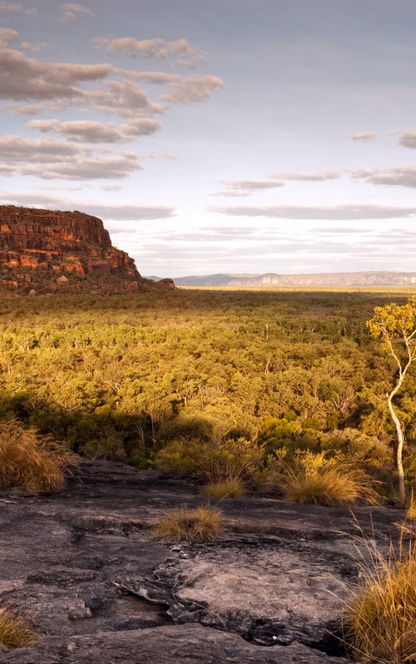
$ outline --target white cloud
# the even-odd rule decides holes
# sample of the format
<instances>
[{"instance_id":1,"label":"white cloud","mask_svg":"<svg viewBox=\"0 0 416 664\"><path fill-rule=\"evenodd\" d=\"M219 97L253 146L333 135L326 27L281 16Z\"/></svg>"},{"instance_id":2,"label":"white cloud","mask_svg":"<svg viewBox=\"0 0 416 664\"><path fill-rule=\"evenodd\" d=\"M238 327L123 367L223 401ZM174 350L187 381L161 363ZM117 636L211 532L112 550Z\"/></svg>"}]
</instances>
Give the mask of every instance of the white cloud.
<instances>
[{"instance_id":1,"label":"white cloud","mask_svg":"<svg viewBox=\"0 0 416 664\"><path fill-rule=\"evenodd\" d=\"M15 135L6 135L0 139L0 155L3 160L0 164L0 169L5 169L6 173L10 173L13 169L22 175L29 175L44 179L59 179L80 180L103 179L121 179L142 168L137 153L130 151L123 152L106 156L94 154L88 145L75 143L71 141L46 137L38 138L25 138Z\"/></svg>"},{"instance_id":2,"label":"white cloud","mask_svg":"<svg viewBox=\"0 0 416 664\"><path fill-rule=\"evenodd\" d=\"M324 181L329 180L336 179L340 177L340 173L336 171L324 171L326 172L310 173L298 173L294 172L290 173L284 173L272 174L268 177L272 178L276 178L280 180L311 181L311 182L318 181Z\"/></svg>"},{"instance_id":3,"label":"white cloud","mask_svg":"<svg viewBox=\"0 0 416 664\"><path fill-rule=\"evenodd\" d=\"M0 204L6 204L21 205L35 207L45 207L49 209L56 209L77 210L106 219L117 221L120 220L125 221L130 220L134 221L154 219L165 219L174 216L174 209L169 206L122 205L110 205L98 203L94 201L78 201L65 198L65 197L54 196L37 192L32 192L14 194L6 191L0 191Z\"/></svg>"},{"instance_id":4,"label":"white cloud","mask_svg":"<svg viewBox=\"0 0 416 664\"><path fill-rule=\"evenodd\" d=\"M378 136L376 132L370 131L363 131L365 132L352 133L354 134L347 135L344 137L354 140L365 140L363 141L371 140L377 137Z\"/></svg>"},{"instance_id":5,"label":"white cloud","mask_svg":"<svg viewBox=\"0 0 416 664\"><path fill-rule=\"evenodd\" d=\"M285 181L295 180L300 181L307 181L314 182L330 180L340 177L340 173L335 171L326 171L315 173L299 173L295 172L271 174L265 179L254 179L234 180L228 181L223 179L221 183L226 185L226 189L212 194L210 196L241 197L248 196L256 192L285 186Z\"/></svg>"},{"instance_id":6,"label":"white cloud","mask_svg":"<svg viewBox=\"0 0 416 664\"><path fill-rule=\"evenodd\" d=\"M0 48L5 48L9 46L13 41L17 40L19 33L16 31L12 29L4 28L0 28Z\"/></svg>"},{"instance_id":7,"label":"white cloud","mask_svg":"<svg viewBox=\"0 0 416 664\"><path fill-rule=\"evenodd\" d=\"M185 77L173 76L168 86L168 91L160 98L164 101L170 103L179 103L188 104L197 103L212 97L212 92L224 87L223 81L218 77L210 75L203 76L199 75L192 75Z\"/></svg>"},{"instance_id":8,"label":"white cloud","mask_svg":"<svg viewBox=\"0 0 416 664\"><path fill-rule=\"evenodd\" d=\"M405 147L413 149L416 149L416 131L408 130L401 135L399 140L399 144Z\"/></svg>"},{"instance_id":9,"label":"white cloud","mask_svg":"<svg viewBox=\"0 0 416 664\"><path fill-rule=\"evenodd\" d=\"M18 37L18 32L3 28L0 32L0 99L18 102L13 109L16 114L34 114L44 111L55 112L69 108L85 110L88 105L97 111L129 118L146 117L166 112L166 103L197 103L210 98L213 91L223 87L223 81L215 76L183 75L160 72L141 72L117 68L108 63L89 64L48 62L29 57L21 51L10 48L10 44ZM153 101L140 86L141 81L155 83L166 87L159 101ZM31 44L25 43L25 48L29 48Z\"/></svg>"},{"instance_id":10,"label":"white cloud","mask_svg":"<svg viewBox=\"0 0 416 664\"><path fill-rule=\"evenodd\" d=\"M43 164L42 167L35 165L27 165L20 167L19 172L23 175L32 175L44 179L59 179L80 180L103 179L119 179L124 178L136 171L142 168L135 153L124 153L107 157L93 155L90 157L86 156L75 160L68 160L61 162L52 162L47 165Z\"/></svg>"},{"instance_id":11,"label":"white cloud","mask_svg":"<svg viewBox=\"0 0 416 664\"><path fill-rule=\"evenodd\" d=\"M263 217L287 219L312 220L350 220L373 219L404 218L414 217L416 214L416 207L397 207L359 204L357 205L348 204L325 207L321 206L296 206L292 205L274 206L258 206L210 207L209 211L227 215L236 216Z\"/></svg>"},{"instance_id":12,"label":"white cloud","mask_svg":"<svg viewBox=\"0 0 416 664\"><path fill-rule=\"evenodd\" d=\"M132 141L139 136L148 135L153 133L163 126L156 120L149 118L140 118L124 124L119 128L115 122L104 123L93 121L81 120L62 122L58 119L35 119L28 122L26 126L30 128L38 129L42 132L52 132L60 134L73 141L84 143L119 143Z\"/></svg>"},{"instance_id":13,"label":"white cloud","mask_svg":"<svg viewBox=\"0 0 416 664\"><path fill-rule=\"evenodd\" d=\"M363 169L351 171L354 179L363 179L372 184L378 185L403 186L412 188L416 188L416 166L396 167L388 169Z\"/></svg>"},{"instance_id":14,"label":"white cloud","mask_svg":"<svg viewBox=\"0 0 416 664\"><path fill-rule=\"evenodd\" d=\"M80 4L74 3L64 3L60 5L62 11L61 20L64 22L70 22L75 20L83 15L86 16L86 15L91 16L93 13L91 9Z\"/></svg>"},{"instance_id":15,"label":"white cloud","mask_svg":"<svg viewBox=\"0 0 416 664\"><path fill-rule=\"evenodd\" d=\"M255 179L242 180L226 181L222 180L221 183L226 185L226 189L210 195L213 196L224 196L228 197L241 196L248 196L255 192L256 192L285 186L283 182L275 181L269 179L265 180Z\"/></svg>"},{"instance_id":16,"label":"white cloud","mask_svg":"<svg viewBox=\"0 0 416 664\"><path fill-rule=\"evenodd\" d=\"M23 13L30 16L38 13L38 11L35 7L30 8L26 8L19 2L7 2L3 0L0 0L0 12L4 12L14 14L21 14Z\"/></svg>"},{"instance_id":17,"label":"white cloud","mask_svg":"<svg viewBox=\"0 0 416 664\"><path fill-rule=\"evenodd\" d=\"M188 41L184 38L170 42L160 38L155 38L142 40L138 40L133 37L127 37L115 39L110 39L102 37L97 37L91 41L98 47L103 47L107 52L120 51L125 51L131 56L143 55L146 58L154 58L158 60L164 60L169 57L175 57L174 66L188 66L193 67L205 61L206 59L200 50L190 45Z\"/></svg>"},{"instance_id":18,"label":"white cloud","mask_svg":"<svg viewBox=\"0 0 416 664\"><path fill-rule=\"evenodd\" d=\"M37 162L39 163L61 161L63 158L79 156L80 151L78 147L65 140L46 138L35 138L37 139L26 138L16 135L5 135L0 140L0 157L8 163Z\"/></svg>"},{"instance_id":19,"label":"white cloud","mask_svg":"<svg viewBox=\"0 0 416 664\"><path fill-rule=\"evenodd\" d=\"M50 47L50 44L47 42L32 42L34 43L26 42L22 42L21 47L22 51L28 51L34 53L42 52Z\"/></svg>"}]
</instances>

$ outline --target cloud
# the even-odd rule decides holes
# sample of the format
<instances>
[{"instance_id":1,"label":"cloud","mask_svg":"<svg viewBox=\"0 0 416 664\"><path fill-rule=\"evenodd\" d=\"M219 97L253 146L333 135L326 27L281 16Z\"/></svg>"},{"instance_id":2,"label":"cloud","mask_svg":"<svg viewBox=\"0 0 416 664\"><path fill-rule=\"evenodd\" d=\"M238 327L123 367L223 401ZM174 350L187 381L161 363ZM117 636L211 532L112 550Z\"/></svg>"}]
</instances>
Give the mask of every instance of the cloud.
<instances>
[{"instance_id":1,"label":"cloud","mask_svg":"<svg viewBox=\"0 0 416 664\"><path fill-rule=\"evenodd\" d=\"M405 147L413 149L416 149L416 131L408 130L401 135L399 140L399 144Z\"/></svg>"},{"instance_id":2,"label":"cloud","mask_svg":"<svg viewBox=\"0 0 416 664\"><path fill-rule=\"evenodd\" d=\"M336 171L324 171L326 172L310 173L284 173L272 174L268 177L272 178L276 178L279 180L312 181L323 181L340 178L340 173Z\"/></svg>"},{"instance_id":3,"label":"cloud","mask_svg":"<svg viewBox=\"0 0 416 664\"><path fill-rule=\"evenodd\" d=\"M175 57L174 66L186 66L193 67L207 60L200 50L190 45L188 41L184 38L170 42L160 38L153 38L140 41L133 37L127 37L115 39L111 39L100 37L91 40L98 48L103 47L107 52L120 51L125 51L131 56L136 56L141 55L147 58L154 58L158 60L164 60L169 57Z\"/></svg>"},{"instance_id":4,"label":"cloud","mask_svg":"<svg viewBox=\"0 0 416 664\"><path fill-rule=\"evenodd\" d=\"M412 188L416 188L416 166L410 166L408 167L396 167L389 169L363 169L351 171L354 179L363 179L372 184L378 185L403 186Z\"/></svg>"},{"instance_id":5,"label":"cloud","mask_svg":"<svg viewBox=\"0 0 416 664\"><path fill-rule=\"evenodd\" d=\"M6 135L0 139L0 155L4 161L0 163L0 168L5 168L9 173L13 165L15 170L22 175L30 175L45 179L62 179L79 180L102 179L121 179L142 168L138 156L135 152L127 151L106 156L94 154L89 146L84 144L78 145L71 141L46 137L33 139L25 138L15 135Z\"/></svg>"},{"instance_id":6,"label":"cloud","mask_svg":"<svg viewBox=\"0 0 416 664\"><path fill-rule=\"evenodd\" d=\"M66 22L70 22L75 20L83 15L92 15L93 13L91 9L80 4L74 3L64 3L60 5L62 12L61 21Z\"/></svg>"},{"instance_id":7,"label":"cloud","mask_svg":"<svg viewBox=\"0 0 416 664\"><path fill-rule=\"evenodd\" d=\"M39 162L37 163L58 161L68 157L72 158L79 155L79 148L67 141L47 138L35 138L37 139L26 138L16 135L5 135L0 140L0 157L8 163Z\"/></svg>"},{"instance_id":8,"label":"cloud","mask_svg":"<svg viewBox=\"0 0 416 664\"><path fill-rule=\"evenodd\" d=\"M285 186L283 182L267 180L246 179L248 180L221 181L221 183L226 185L226 189L210 195L213 196L224 196L228 197L247 196L257 191L261 191L273 188L281 187Z\"/></svg>"},{"instance_id":9,"label":"cloud","mask_svg":"<svg viewBox=\"0 0 416 664\"><path fill-rule=\"evenodd\" d=\"M42 62L29 58L17 50L2 48L0 52L0 98L10 100L22 101L31 100L54 100L58 98L85 98L85 93L76 86L84 82L92 82L103 79L114 71L113 67L109 64L85 65L79 64Z\"/></svg>"},{"instance_id":10,"label":"cloud","mask_svg":"<svg viewBox=\"0 0 416 664\"><path fill-rule=\"evenodd\" d=\"M129 122L121 125L120 129L122 133L126 138L125 140L130 140L138 136L149 135L154 133L164 126L158 121L154 119L146 118L138 118Z\"/></svg>"},{"instance_id":11,"label":"cloud","mask_svg":"<svg viewBox=\"0 0 416 664\"><path fill-rule=\"evenodd\" d=\"M30 16L38 13L38 11L35 7L30 8L26 8L19 2L8 2L0 0L0 12L3 12L15 14L21 14L23 13Z\"/></svg>"},{"instance_id":12,"label":"cloud","mask_svg":"<svg viewBox=\"0 0 416 664\"><path fill-rule=\"evenodd\" d=\"M108 63L87 64L48 62L29 57L20 50L12 49L9 45L19 36L16 31L4 28L0 32L0 99L17 102L14 107L14 112L18 114L34 114L44 111L54 112L78 108L84 111L89 105L96 111L128 118L148 117L158 113L166 113L166 104L181 103L188 104L197 103L211 98L213 91L221 88L225 85L220 78L210 75L203 76L197 75L184 76L177 74L158 72L139 72L127 69L117 68ZM142 81L157 84L166 87L159 101L153 101L140 86ZM25 43L25 49L31 48L30 44Z\"/></svg>"},{"instance_id":13,"label":"cloud","mask_svg":"<svg viewBox=\"0 0 416 664\"><path fill-rule=\"evenodd\" d=\"M14 41L18 39L19 33L16 31L12 29L4 28L0 28L0 48L6 48Z\"/></svg>"},{"instance_id":14,"label":"cloud","mask_svg":"<svg viewBox=\"0 0 416 664\"><path fill-rule=\"evenodd\" d=\"M239 180L235 181L223 181L230 189L234 189L238 191L242 190L245 191L254 191L284 186L284 183L276 181L266 180Z\"/></svg>"},{"instance_id":15,"label":"cloud","mask_svg":"<svg viewBox=\"0 0 416 664\"><path fill-rule=\"evenodd\" d=\"M93 102L97 110L107 114L112 114L116 113L121 116L128 117L137 117L137 115L160 113L164 113L164 108L159 104L151 102L147 94L141 88L131 81L126 81L120 82L116 80L109 80L102 87L96 90L84 92L84 97Z\"/></svg>"},{"instance_id":16,"label":"cloud","mask_svg":"<svg viewBox=\"0 0 416 664\"><path fill-rule=\"evenodd\" d=\"M236 180L232 181L222 180L221 182L226 185L226 189L212 194L210 196L239 197L248 196L258 191L266 190L285 186L285 181L295 180L302 181L322 181L334 179L340 177L340 173L335 171L326 171L315 173L295 173L297 172L270 174L266 179L256 179Z\"/></svg>"},{"instance_id":17,"label":"cloud","mask_svg":"<svg viewBox=\"0 0 416 664\"><path fill-rule=\"evenodd\" d=\"M47 42L32 42L34 43L26 42L22 42L21 47L22 51L28 51L34 53L41 52L49 48L50 48L50 44Z\"/></svg>"},{"instance_id":18,"label":"cloud","mask_svg":"<svg viewBox=\"0 0 416 664\"><path fill-rule=\"evenodd\" d=\"M288 205L263 207L246 206L234 207L209 207L209 211L222 214L234 216L264 217L285 219L314 220L350 220L373 219L404 218L412 217L416 215L416 207L395 207L372 205L356 205L349 204L343 205L323 207L315 206L292 206Z\"/></svg>"},{"instance_id":19,"label":"cloud","mask_svg":"<svg viewBox=\"0 0 416 664\"><path fill-rule=\"evenodd\" d=\"M138 118L122 125L119 130L115 122L104 123L93 121L81 120L62 122L58 119L35 119L28 122L26 126L30 128L38 129L42 132L52 132L60 134L73 141L84 143L119 143L132 141L139 136L148 135L153 133L162 127L162 124L156 120L149 118Z\"/></svg>"},{"instance_id":20,"label":"cloud","mask_svg":"<svg viewBox=\"0 0 416 664\"><path fill-rule=\"evenodd\" d=\"M15 194L5 191L0 191L0 204L7 204L33 206L43 206L49 209L55 209L80 210L89 214L116 221L120 220L124 221L129 220L136 221L154 219L165 219L174 216L174 208L167 206L161 206L111 205L97 203L93 201L76 201L61 197L33 192Z\"/></svg>"},{"instance_id":21,"label":"cloud","mask_svg":"<svg viewBox=\"0 0 416 664\"><path fill-rule=\"evenodd\" d=\"M59 179L80 180L103 179L120 179L125 177L142 168L135 153L123 153L121 154L104 157L94 155L90 157L85 157L80 159L61 162L51 163L46 166L25 166L20 168L19 171L22 175L32 175L44 179Z\"/></svg>"},{"instance_id":22,"label":"cloud","mask_svg":"<svg viewBox=\"0 0 416 664\"><path fill-rule=\"evenodd\" d=\"M166 102L171 103L179 103L188 104L197 103L212 98L212 92L224 87L223 81L218 77L210 75L203 76L199 75L193 75L186 77L173 76L168 86L168 90L166 94L162 95L161 99Z\"/></svg>"},{"instance_id":23,"label":"cloud","mask_svg":"<svg viewBox=\"0 0 416 664\"><path fill-rule=\"evenodd\" d=\"M107 184L109 185L104 185L100 188L105 191L116 191L121 189L122 188L121 185L111 184Z\"/></svg>"},{"instance_id":24,"label":"cloud","mask_svg":"<svg viewBox=\"0 0 416 664\"><path fill-rule=\"evenodd\" d=\"M360 132L344 136L347 138L354 140L371 140L377 137L379 135L375 132L371 131L367 131L363 132Z\"/></svg>"}]
</instances>

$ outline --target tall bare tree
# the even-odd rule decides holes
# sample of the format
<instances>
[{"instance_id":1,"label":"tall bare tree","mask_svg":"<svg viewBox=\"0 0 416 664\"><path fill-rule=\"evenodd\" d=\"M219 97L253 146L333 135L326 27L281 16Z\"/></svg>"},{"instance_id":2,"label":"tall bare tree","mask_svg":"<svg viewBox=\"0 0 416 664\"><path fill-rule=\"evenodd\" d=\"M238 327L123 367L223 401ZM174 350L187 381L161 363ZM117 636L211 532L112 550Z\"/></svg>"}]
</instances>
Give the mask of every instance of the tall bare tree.
<instances>
[{"instance_id":1,"label":"tall bare tree","mask_svg":"<svg viewBox=\"0 0 416 664\"><path fill-rule=\"evenodd\" d=\"M367 322L371 335L375 338L381 338L386 349L394 359L398 369L392 390L386 394L389 412L395 426L397 438L396 461L399 480L399 500L404 506L406 497L405 480L403 465L403 451L405 443L404 429L394 406L393 399L402 386L408 371L416 355L416 295L404 305L393 303L380 307L375 307L373 318Z\"/></svg>"}]
</instances>

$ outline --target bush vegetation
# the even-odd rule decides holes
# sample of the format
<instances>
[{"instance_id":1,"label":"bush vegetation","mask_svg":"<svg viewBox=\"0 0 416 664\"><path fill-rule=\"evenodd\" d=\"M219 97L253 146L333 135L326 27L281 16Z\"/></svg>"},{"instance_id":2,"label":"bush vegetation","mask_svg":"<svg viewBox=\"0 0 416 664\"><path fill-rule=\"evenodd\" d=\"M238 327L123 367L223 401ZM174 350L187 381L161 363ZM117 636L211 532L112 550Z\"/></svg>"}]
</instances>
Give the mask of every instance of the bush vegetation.
<instances>
[{"instance_id":1,"label":"bush vegetation","mask_svg":"<svg viewBox=\"0 0 416 664\"><path fill-rule=\"evenodd\" d=\"M65 446L54 441L51 436L44 435L40 436L35 429L22 426L16 419L0 422L0 490L17 490L32 494L60 490L64 484L64 471L76 463L74 455L69 454Z\"/></svg>"},{"instance_id":2,"label":"bush vegetation","mask_svg":"<svg viewBox=\"0 0 416 664\"><path fill-rule=\"evenodd\" d=\"M0 643L11 649L22 648L33 644L39 641L39 637L33 630L29 622L18 616L8 609L6 608L0 608Z\"/></svg>"},{"instance_id":3,"label":"bush vegetation","mask_svg":"<svg viewBox=\"0 0 416 664\"><path fill-rule=\"evenodd\" d=\"M196 477L202 481L213 484L233 480L251 480L264 465L264 452L263 447L243 438L236 439L213 440L206 442L182 439L169 444L160 451L156 459L156 466L168 472L184 475L188 474Z\"/></svg>"},{"instance_id":4,"label":"bush vegetation","mask_svg":"<svg viewBox=\"0 0 416 664\"><path fill-rule=\"evenodd\" d=\"M365 326L375 307L391 301L391 293L208 291L179 290L167 293L141 293L113 296L74 295L0 298L0 418L12 417L62 441L74 451L84 455L130 462L141 468L157 463L168 465L168 457L176 450L184 473L202 472L201 481L222 481L229 476L215 469L216 442L245 440L251 456L250 467L230 473L259 486L265 486L264 469L279 450L284 450L288 461L298 450L335 451L357 460L367 472L389 485L394 479L393 443L395 434L385 399L392 373L391 360ZM408 441L405 472L410 485L416 485L416 401L412 396L416 389L416 375L410 374L396 402ZM212 458L201 471L183 452L183 441ZM407 300L394 294L397 302ZM263 458L258 462L258 447Z\"/></svg>"},{"instance_id":5,"label":"bush vegetation","mask_svg":"<svg viewBox=\"0 0 416 664\"><path fill-rule=\"evenodd\" d=\"M153 534L167 542L177 542L181 541L194 542L198 542L215 540L224 530L224 520L221 511L213 507L207 506L202 506L195 509L190 509L186 507L180 509L166 514L153 531Z\"/></svg>"}]
</instances>

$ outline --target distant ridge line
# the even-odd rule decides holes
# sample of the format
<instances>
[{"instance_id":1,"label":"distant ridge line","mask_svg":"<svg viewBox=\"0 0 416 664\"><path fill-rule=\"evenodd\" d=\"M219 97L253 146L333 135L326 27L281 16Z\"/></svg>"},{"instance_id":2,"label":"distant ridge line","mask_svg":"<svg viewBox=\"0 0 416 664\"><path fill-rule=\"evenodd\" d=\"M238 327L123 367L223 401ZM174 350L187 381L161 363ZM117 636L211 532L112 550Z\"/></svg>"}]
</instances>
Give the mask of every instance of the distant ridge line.
<instances>
[{"instance_id":1,"label":"distant ridge line","mask_svg":"<svg viewBox=\"0 0 416 664\"><path fill-rule=\"evenodd\" d=\"M295 287L346 287L350 286L357 287L374 287L381 286L388 287L403 286L416 288L416 272L370 271L356 272L315 273L305 274L280 274L274 273L258 274L238 274L222 273L207 275L196 275L174 278L176 286L223 287L239 287L243 286L252 287L258 286ZM152 279L160 279L153 276Z\"/></svg>"}]
</instances>

